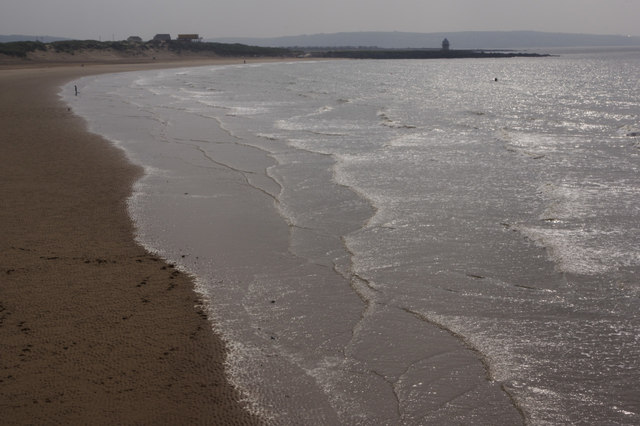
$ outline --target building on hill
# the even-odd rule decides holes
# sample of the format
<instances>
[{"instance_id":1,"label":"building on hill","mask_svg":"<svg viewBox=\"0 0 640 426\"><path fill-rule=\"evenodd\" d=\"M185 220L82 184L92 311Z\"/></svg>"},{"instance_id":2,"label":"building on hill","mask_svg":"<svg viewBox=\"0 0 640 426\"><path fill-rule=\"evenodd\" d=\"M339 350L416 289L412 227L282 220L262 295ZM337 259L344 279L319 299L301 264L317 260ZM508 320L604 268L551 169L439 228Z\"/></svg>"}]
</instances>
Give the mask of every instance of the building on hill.
<instances>
[{"instance_id":1,"label":"building on hill","mask_svg":"<svg viewBox=\"0 0 640 426\"><path fill-rule=\"evenodd\" d=\"M141 37L137 36L131 36L127 38L128 43L129 42L136 43L141 43L143 41Z\"/></svg>"},{"instance_id":2,"label":"building on hill","mask_svg":"<svg viewBox=\"0 0 640 426\"><path fill-rule=\"evenodd\" d=\"M170 34L156 34L153 39L153 41L161 42L166 41L171 41L171 37Z\"/></svg>"},{"instance_id":3,"label":"building on hill","mask_svg":"<svg viewBox=\"0 0 640 426\"><path fill-rule=\"evenodd\" d=\"M442 51L449 51L450 45L450 44L447 38L445 38L442 42Z\"/></svg>"},{"instance_id":4,"label":"building on hill","mask_svg":"<svg viewBox=\"0 0 640 426\"><path fill-rule=\"evenodd\" d=\"M195 41L200 41L201 39L198 34L179 34L177 40L180 41L190 42Z\"/></svg>"}]
</instances>

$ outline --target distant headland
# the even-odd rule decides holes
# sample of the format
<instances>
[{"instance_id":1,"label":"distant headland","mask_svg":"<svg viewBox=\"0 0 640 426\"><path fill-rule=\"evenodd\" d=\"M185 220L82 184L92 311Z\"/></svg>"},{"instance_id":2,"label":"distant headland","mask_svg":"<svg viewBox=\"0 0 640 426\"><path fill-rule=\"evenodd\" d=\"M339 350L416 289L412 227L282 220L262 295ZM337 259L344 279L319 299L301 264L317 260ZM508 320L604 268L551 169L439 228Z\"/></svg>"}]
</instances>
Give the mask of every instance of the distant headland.
<instances>
[{"instance_id":1,"label":"distant headland","mask_svg":"<svg viewBox=\"0 0 640 426\"><path fill-rule=\"evenodd\" d=\"M331 58L372 59L453 59L476 58L502 58L525 57L540 57L551 56L548 54L521 52L478 50L455 50L451 49L447 50L437 49L356 49L339 50L319 51L310 54L314 57Z\"/></svg>"},{"instance_id":2,"label":"distant headland","mask_svg":"<svg viewBox=\"0 0 640 426\"><path fill-rule=\"evenodd\" d=\"M224 43L238 43L268 47L296 47L301 48L318 47L326 49L341 49L345 47L393 49L420 49L440 46L440 42L445 38L449 39L452 48L468 50L518 50L585 47L640 47L640 36L621 35L581 34L529 31L475 31L429 32L422 33L393 31L394 32L373 32L350 32L311 34L265 38L234 37L220 38L205 38L205 41L212 41Z\"/></svg>"},{"instance_id":3,"label":"distant headland","mask_svg":"<svg viewBox=\"0 0 640 426\"><path fill-rule=\"evenodd\" d=\"M549 56L548 54L528 53L521 52L503 51L467 50L455 50L451 49L451 42L445 37L441 43L441 48L403 49L395 49L349 48L311 51L310 55L315 57L332 58L373 59L444 59L467 58L500 58L523 57L536 57Z\"/></svg>"},{"instance_id":4,"label":"distant headland","mask_svg":"<svg viewBox=\"0 0 640 426\"><path fill-rule=\"evenodd\" d=\"M103 62L150 62L158 60L174 60L204 58L237 57L326 58L375 59L426 59L449 58L499 58L549 56L540 54L505 51L475 50L454 50L449 47L448 40L443 40L442 48L420 49L393 49L359 48L326 49L320 48L284 48L252 46L235 43L231 44L180 39L173 40L169 37L163 40L153 40L145 42L131 39L126 41L64 40L45 43L38 41L23 41L0 43L0 63L33 63L78 62L82 63Z\"/></svg>"}]
</instances>

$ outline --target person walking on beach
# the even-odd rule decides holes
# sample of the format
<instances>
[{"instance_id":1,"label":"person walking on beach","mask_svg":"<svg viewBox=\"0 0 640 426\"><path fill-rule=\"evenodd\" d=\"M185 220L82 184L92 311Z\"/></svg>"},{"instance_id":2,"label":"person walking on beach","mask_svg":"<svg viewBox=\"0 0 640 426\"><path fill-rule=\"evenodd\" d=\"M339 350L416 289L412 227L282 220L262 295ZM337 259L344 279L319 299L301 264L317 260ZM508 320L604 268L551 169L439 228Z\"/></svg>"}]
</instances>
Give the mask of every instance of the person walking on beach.
<instances>
[{"instance_id":1,"label":"person walking on beach","mask_svg":"<svg viewBox=\"0 0 640 426\"><path fill-rule=\"evenodd\" d=\"M78 94L78 90L77 85L74 85L75 92L75 96L79 95Z\"/></svg>"}]
</instances>

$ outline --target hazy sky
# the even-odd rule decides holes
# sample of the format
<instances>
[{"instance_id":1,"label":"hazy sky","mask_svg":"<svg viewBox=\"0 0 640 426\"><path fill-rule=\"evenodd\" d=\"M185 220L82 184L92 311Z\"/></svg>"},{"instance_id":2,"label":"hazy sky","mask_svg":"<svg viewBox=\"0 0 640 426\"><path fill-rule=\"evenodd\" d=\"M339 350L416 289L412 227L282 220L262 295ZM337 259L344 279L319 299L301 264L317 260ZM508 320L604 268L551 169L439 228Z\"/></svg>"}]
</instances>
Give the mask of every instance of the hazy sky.
<instances>
[{"instance_id":1,"label":"hazy sky","mask_svg":"<svg viewBox=\"0 0 640 426\"><path fill-rule=\"evenodd\" d=\"M157 33L197 33L204 37L249 36L259 37L357 31L387 31L438 32L472 30L529 30L577 33L640 35L640 0L351 0L83 0L0 0L0 34L48 35L84 39L120 40L135 34L147 40Z\"/></svg>"}]
</instances>

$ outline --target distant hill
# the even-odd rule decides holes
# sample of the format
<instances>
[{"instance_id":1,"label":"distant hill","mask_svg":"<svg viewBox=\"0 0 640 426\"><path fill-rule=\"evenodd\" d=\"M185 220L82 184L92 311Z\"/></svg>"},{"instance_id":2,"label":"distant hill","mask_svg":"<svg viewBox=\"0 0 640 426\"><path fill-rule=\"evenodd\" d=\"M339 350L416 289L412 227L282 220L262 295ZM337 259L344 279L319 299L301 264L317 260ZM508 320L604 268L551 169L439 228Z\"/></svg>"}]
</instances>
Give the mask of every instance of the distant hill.
<instances>
[{"instance_id":1,"label":"distant hill","mask_svg":"<svg viewBox=\"0 0 640 426\"><path fill-rule=\"evenodd\" d=\"M224 43L239 43L258 46L273 47L363 47L396 48L439 48L444 37L450 41L452 49L510 49L564 47L632 46L640 46L640 37L630 37L618 35L605 35L553 33L530 31L502 31L498 32L488 31L486 32L450 32L428 33L394 32L351 32L290 36L270 38L218 38L206 40Z\"/></svg>"},{"instance_id":2,"label":"distant hill","mask_svg":"<svg viewBox=\"0 0 640 426\"><path fill-rule=\"evenodd\" d=\"M69 40L68 38L55 37L51 36L43 36L21 35L0 35L0 43L5 43L23 41L39 41L44 43L48 43L56 41Z\"/></svg>"}]
</instances>

